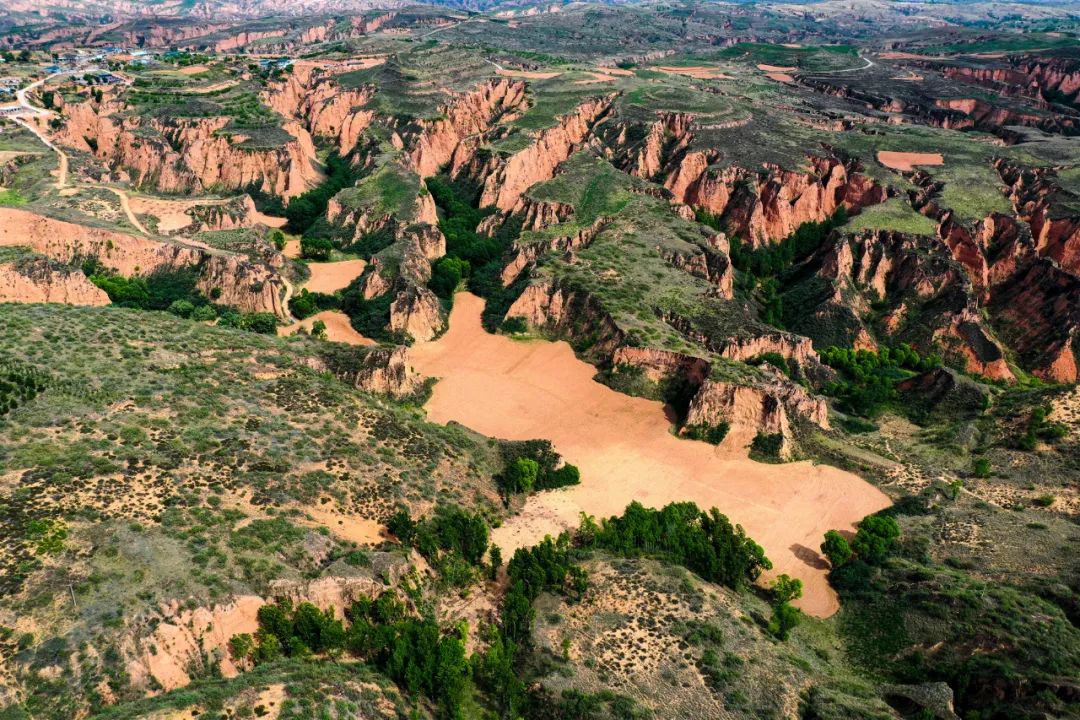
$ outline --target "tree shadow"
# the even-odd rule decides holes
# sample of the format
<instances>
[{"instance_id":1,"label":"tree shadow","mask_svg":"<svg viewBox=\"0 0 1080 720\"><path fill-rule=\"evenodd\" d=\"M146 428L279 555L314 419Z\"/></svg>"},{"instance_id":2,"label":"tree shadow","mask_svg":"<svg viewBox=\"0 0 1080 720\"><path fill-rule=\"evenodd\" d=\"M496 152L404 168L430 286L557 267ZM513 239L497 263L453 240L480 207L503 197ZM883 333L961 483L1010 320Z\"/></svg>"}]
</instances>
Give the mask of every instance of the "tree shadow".
<instances>
[{"instance_id":1,"label":"tree shadow","mask_svg":"<svg viewBox=\"0 0 1080 720\"><path fill-rule=\"evenodd\" d=\"M805 564L815 569L822 570L828 570L830 565L817 551L803 545L796 543L789 548L797 558Z\"/></svg>"}]
</instances>

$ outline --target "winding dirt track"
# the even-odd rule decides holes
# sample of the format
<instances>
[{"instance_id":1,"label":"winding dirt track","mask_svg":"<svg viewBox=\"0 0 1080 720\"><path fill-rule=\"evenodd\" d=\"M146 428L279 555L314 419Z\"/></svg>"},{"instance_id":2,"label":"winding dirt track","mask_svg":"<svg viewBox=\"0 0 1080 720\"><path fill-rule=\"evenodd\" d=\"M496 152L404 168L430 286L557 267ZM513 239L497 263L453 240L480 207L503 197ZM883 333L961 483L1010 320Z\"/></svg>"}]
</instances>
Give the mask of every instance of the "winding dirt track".
<instances>
[{"instance_id":1,"label":"winding dirt track","mask_svg":"<svg viewBox=\"0 0 1080 720\"><path fill-rule=\"evenodd\" d=\"M887 496L850 472L805 462L768 466L706 444L674 438L660 403L622 395L594 381L595 368L577 359L568 344L543 341L522 342L484 332L479 319L484 301L470 294L457 294L448 332L436 341L419 344L410 351L413 366L421 373L440 378L426 407L429 420L442 423L456 421L486 435L516 440L547 438L567 460L582 469L582 485L532 496L519 514L494 531L492 539L508 557L514 550L578 524L581 511L599 517L619 514L633 499L655 508L674 501L693 501L703 508L717 507L764 547L775 567L770 576L785 573L802 579L806 587L799 605L810 614L827 617L838 609L837 598L825 579L826 564L816 551L826 529L852 530L854 522L889 505Z\"/></svg>"}]
</instances>

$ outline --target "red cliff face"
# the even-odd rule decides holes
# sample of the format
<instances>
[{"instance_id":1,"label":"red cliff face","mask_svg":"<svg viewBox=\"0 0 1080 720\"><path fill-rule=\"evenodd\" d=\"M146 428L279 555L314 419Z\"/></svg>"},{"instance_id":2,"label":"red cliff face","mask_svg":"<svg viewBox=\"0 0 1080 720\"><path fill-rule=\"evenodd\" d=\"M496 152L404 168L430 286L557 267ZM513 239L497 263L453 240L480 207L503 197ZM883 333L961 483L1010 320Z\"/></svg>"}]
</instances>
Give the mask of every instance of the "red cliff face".
<instances>
[{"instance_id":1,"label":"red cliff face","mask_svg":"<svg viewBox=\"0 0 1080 720\"><path fill-rule=\"evenodd\" d=\"M840 206L853 210L885 201L887 191L837 158L811 157L812 173L785 171L774 166L755 173L733 166L718 170L711 168L708 156L701 151L686 154L665 178L664 184L673 194L674 201L703 209L722 218L730 230L755 246L785 238L804 222L825 220Z\"/></svg>"},{"instance_id":2,"label":"red cliff face","mask_svg":"<svg viewBox=\"0 0 1080 720\"><path fill-rule=\"evenodd\" d=\"M45 258L20 263L0 265L0 302L41 303L59 303L73 305L100 306L109 304L109 298L105 292L91 283L81 271L57 267Z\"/></svg>"},{"instance_id":3,"label":"red cliff face","mask_svg":"<svg viewBox=\"0 0 1080 720\"><path fill-rule=\"evenodd\" d=\"M409 155L419 175L424 178L434 175L444 166L450 163L450 174L454 175L471 160L476 148L483 142L484 136L496 123L508 121L523 110L527 104L526 86L523 81L500 78L485 83L442 108L440 119L421 121L421 129L410 145Z\"/></svg>"},{"instance_id":4,"label":"red cliff face","mask_svg":"<svg viewBox=\"0 0 1080 720\"><path fill-rule=\"evenodd\" d=\"M539 132L531 145L502 161L498 161L494 169L485 178L480 206L492 205L503 211L512 209L527 189L537 183L550 179L554 174L558 165L568 159L588 138L592 127L609 112L614 95L585 101L572 112L559 118L555 126Z\"/></svg>"},{"instance_id":5,"label":"red cliff face","mask_svg":"<svg viewBox=\"0 0 1080 720\"><path fill-rule=\"evenodd\" d=\"M999 174L1008 187L1011 201L1018 216L1029 224L1036 254L1050 258L1061 264L1062 269L1080 276L1080 213L1075 209L1080 207L1080 193L1062 188L1056 180L1053 171L1041 168L1022 168L1000 160L995 163Z\"/></svg>"},{"instance_id":6,"label":"red cliff face","mask_svg":"<svg viewBox=\"0 0 1080 720\"><path fill-rule=\"evenodd\" d=\"M840 238L820 251L811 262L819 279L825 282L825 290L815 297L817 303L795 329L812 335L819 346L834 344L843 346L874 347L874 329L863 320L870 313L873 303L884 300L889 304L881 325L891 343L908 342L922 352L929 352L939 348L956 360L962 359L968 370L994 379L1011 380L1014 376L1007 364L1003 347L982 318L979 293L965 269L953 260L953 251L944 240L914 237L891 231L866 231L852 237ZM908 322L916 314L919 322Z\"/></svg>"},{"instance_id":7,"label":"red cliff face","mask_svg":"<svg viewBox=\"0 0 1080 720\"><path fill-rule=\"evenodd\" d=\"M95 108L90 102L67 107L68 121L57 134L57 142L93 154L116 170L129 174L135 184L164 192L193 193L214 187L240 189L254 185L266 192L288 198L301 193L320 177L314 165L315 149L309 134L298 122L287 122L283 129L291 137L280 148L246 148L244 136L223 133L229 118L179 118L170 120L136 117L117 119L110 114L111 107Z\"/></svg>"},{"instance_id":8,"label":"red cliff face","mask_svg":"<svg viewBox=\"0 0 1080 720\"><path fill-rule=\"evenodd\" d=\"M1076 106L1080 92L1080 63L1064 58L1019 58L1011 60L1012 66L990 68L961 66L944 68L943 73L947 79L959 80L990 87L1007 95L1028 97L1047 103L1052 100L1070 102Z\"/></svg>"},{"instance_id":9,"label":"red cliff face","mask_svg":"<svg viewBox=\"0 0 1080 720\"><path fill-rule=\"evenodd\" d=\"M353 89L342 88L336 81L312 67L300 66L283 81L273 84L263 95L264 101L272 108L284 116L298 121L314 136L330 138L336 141L338 152L345 156L357 146L361 133L373 122L375 111L362 109L371 99L375 92L373 87L364 87Z\"/></svg>"},{"instance_id":10,"label":"red cliff face","mask_svg":"<svg viewBox=\"0 0 1080 720\"><path fill-rule=\"evenodd\" d=\"M157 270L194 266L201 268L197 286L209 296L214 289L220 289L220 302L250 312L271 312L280 317L286 316L281 300L284 285L277 273L265 265L252 263L241 256L209 254L201 249L159 242L149 239L56 220L22 210L0 207L0 245L26 245L43 255L63 263L73 263L83 258L94 257L111 270L128 277L149 274Z\"/></svg>"}]
</instances>

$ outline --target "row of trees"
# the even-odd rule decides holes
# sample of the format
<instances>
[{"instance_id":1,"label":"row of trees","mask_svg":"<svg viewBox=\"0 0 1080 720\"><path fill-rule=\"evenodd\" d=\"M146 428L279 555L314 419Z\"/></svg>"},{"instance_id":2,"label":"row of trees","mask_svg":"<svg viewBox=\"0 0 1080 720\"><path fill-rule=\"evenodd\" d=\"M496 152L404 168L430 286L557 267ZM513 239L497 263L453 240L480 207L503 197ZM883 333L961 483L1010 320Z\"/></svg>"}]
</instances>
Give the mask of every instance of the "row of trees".
<instances>
[{"instance_id":1,"label":"row of trees","mask_svg":"<svg viewBox=\"0 0 1080 720\"><path fill-rule=\"evenodd\" d=\"M585 545L604 549L624 555L660 555L686 567L707 580L739 591L757 579L763 570L771 569L772 565L765 555L763 548L747 536L741 526L733 524L715 508L705 513L692 502L672 503L659 510L649 509L635 501L628 506L622 516L608 518L598 525L590 518L583 519L578 541Z\"/></svg>"}]
</instances>

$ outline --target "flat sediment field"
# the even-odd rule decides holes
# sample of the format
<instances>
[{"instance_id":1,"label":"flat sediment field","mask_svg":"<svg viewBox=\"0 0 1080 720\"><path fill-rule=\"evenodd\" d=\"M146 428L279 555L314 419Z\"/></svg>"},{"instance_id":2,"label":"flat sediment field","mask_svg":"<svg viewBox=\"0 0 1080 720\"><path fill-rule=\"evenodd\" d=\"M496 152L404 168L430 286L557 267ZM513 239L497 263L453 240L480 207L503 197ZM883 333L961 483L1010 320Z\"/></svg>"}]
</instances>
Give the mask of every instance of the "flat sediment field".
<instances>
[{"instance_id":1,"label":"flat sediment field","mask_svg":"<svg viewBox=\"0 0 1080 720\"><path fill-rule=\"evenodd\" d=\"M581 468L582 483L569 489L539 493L530 497L521 513L493 531L493 540L506 555L578 524L582 512L601 518L620 514L633 499L656 508L675 501L692 501L704 508L716 507L763 546L774 567L769 578L784 572L804 581L804 596L798 604L805 612L824 617L838 610L837 598L826 578L827 563L818 555L818 546L826 530L853 531L855 522L891 504L881 491L855 475L829 466L803 462L775 465L752 461L742 449L729 449L673 436L661 403L620 394L594 380L595 368L576 358L568 343L538 340L520 341L485 332L480 323L484 300L465 292L456 296L448 330L439 340L416 346L410 353L414 367L422 374L439 378L426 408L430 420L442 423L455 421L485 435L515 440L546 438L565 459Z\"/></svg>"}]
</instances>

